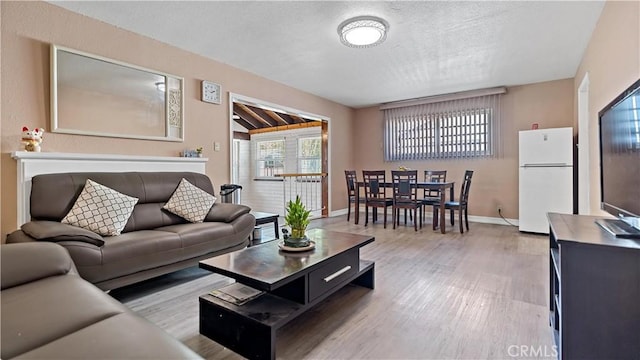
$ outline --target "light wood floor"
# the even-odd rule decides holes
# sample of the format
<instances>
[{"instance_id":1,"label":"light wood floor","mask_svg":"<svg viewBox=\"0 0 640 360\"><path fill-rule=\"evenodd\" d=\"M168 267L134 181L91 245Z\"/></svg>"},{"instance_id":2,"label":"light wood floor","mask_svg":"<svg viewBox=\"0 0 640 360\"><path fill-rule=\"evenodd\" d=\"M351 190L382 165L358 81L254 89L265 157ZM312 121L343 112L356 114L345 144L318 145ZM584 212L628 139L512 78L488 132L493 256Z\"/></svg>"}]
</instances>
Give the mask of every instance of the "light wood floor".
<instances>
[{"instance_id":1,"label":"light wood floor","mask_svg":"<svg viewBox=\"0 0 640 360\"><path fill-rule=\"evenodd\" d=\"M471 231L462 235L452 227L445 235L432 231L429 223L416 233L410 223L395 230L377 224L366 227L349 223L341 217L313 221L312 227L321 227L332 230L374 235L377 241L362 248L360 257L376 261L376 290L348 286L280 330L278 334L277 357L286 359L509 359L516 345L547 349L547 354L551 352L553 341L548 322L548 237L540 235L520 234L516 227L471 223ZM193 268L156 279L113 291L112 295L122 301L134 311L161 327L204 357L211 359L242 359L238 355L198 333L198 296L230 282L227 278Z\"/></svg>"}]
</instances>

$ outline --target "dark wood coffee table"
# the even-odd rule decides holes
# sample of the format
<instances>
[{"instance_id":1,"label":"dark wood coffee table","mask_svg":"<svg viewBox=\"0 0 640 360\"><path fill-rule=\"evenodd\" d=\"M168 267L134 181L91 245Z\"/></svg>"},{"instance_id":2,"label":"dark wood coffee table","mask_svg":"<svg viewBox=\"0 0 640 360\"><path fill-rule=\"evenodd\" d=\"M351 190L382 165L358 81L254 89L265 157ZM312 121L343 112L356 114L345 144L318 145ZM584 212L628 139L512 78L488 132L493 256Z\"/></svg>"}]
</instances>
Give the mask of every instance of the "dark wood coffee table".
<instances>
[{"instance_id":1,"label":"dark wood coffee table","mask_svg":"<svg viewBox=\"0 0 640 360\"><path fill-rule=\"evenodd\" d=\"M276 330L286 324L347 284L352 283L372 289L374 288L374 262L360 259L359 251L361 247L374 241L374 237L361 235L328 231L320 229L309 230L307 236L317 244L314 250L303 252L284 252L278 249L278 241L274 241L208 259L200 262L200 267L232 278L241 283L266 292L258 298L239 306L207 294L200 297L200 333L243 356L252 359L275 359Z\"/></svg>"}]
</instances>

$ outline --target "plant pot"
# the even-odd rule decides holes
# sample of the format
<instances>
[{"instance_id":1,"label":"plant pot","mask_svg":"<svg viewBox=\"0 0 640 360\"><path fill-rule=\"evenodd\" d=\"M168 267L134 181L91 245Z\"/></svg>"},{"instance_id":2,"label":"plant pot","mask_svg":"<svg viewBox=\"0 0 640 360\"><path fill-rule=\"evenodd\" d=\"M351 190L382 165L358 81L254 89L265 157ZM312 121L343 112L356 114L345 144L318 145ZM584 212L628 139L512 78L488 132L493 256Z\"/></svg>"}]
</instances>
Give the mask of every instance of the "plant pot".
<instances>
[{"instance_id":1,"label":"plant pot","mask_svg":"<svg viewBox=\"0 0 640 360\"><path fill-rule=\"evenodd\" d=\"M310 242L308 238L306 237L305 233L306 229L291 229L291 236L284 238L284 245L291 247L304 247L309 246Z\"/></svg>"}]
</instances>

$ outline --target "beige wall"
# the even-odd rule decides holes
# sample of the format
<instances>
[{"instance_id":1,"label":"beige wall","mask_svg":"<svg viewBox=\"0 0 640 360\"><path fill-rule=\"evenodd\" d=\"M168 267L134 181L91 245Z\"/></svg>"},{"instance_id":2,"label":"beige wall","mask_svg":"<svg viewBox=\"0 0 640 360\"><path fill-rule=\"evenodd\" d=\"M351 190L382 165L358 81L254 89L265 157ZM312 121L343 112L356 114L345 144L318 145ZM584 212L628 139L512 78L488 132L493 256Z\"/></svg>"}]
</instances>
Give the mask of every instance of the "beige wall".
<instances>
[{"instance_id":1,"label":"beige wall","mask_svg":"<svg viewBox=\"0 0 640 360\"><path fill-rule=\"evenodd\" d=\"M18 150L22 126L46 128L42 151L56 152L105 153L162 156L174 156L186 148L204 147L205 156L209 158L206 171L216 186L229 181L229 155L228 91L330 117L330 146L331 166L330 173L332 210L346 208L344 197L344 176L342 170L352 166L351 146L353 110L349 108L212 60L68 11L44 2L4 2L0 3L2 28L1 48L2 56L1 83L2 88L1 127L1 194L2 242L7 232L14 230L16 221L16 165L9 152ZM179 143L83 136L49 133L49 47L51 43L184 77L185 81L185 143ZM204 79L214 81L222 85L224 96L223 105L214 105L200 101L200 81ZM220 142L222 151L213 152L213 142Z\"/></svg>"},{"instance_id":2,"label":"beige wall","mask_svg":"<svg viewBox=\"0 0 640 360\"><path fill-rule=\"evenodd\" d=\"M590 208L592 214L598 214L605 213L600 210L600 177L598 119L598 112L629 86L640 78L640 1L608 1L605 5L576 74L574 86L577 101L578 89L587 72L589 76L589 139L590 159L589 163L590 183ZM575 116L576 130L578 122L576 105Z\"/></svg>"},{"instance_id":3,"label":"beige wall","mask_svg":"<svg viewBox=\"0 0 640 360\"><path fill-rule=\"evenodd\" d=\"M540 128L573 127L573 78L556 81L511 87L501 100L502 116L502 135L503 157L493 159L413 161L393 162L384 162L382 149L383 145L383 113L376 107L357 110L353 131L361 135L354 139L355 166L360 178L362 169L396 169L401 164L420 171L428 169L435 170L447 170L447 180L456 181L456 199L465 169L475 170L470 194L469 215L492 217L498 217L496 209L498 205L502 206L504 216L508 218L518 218L518 131L531 129L531 123L538 123Z\"/></svg>"}]
</instances>

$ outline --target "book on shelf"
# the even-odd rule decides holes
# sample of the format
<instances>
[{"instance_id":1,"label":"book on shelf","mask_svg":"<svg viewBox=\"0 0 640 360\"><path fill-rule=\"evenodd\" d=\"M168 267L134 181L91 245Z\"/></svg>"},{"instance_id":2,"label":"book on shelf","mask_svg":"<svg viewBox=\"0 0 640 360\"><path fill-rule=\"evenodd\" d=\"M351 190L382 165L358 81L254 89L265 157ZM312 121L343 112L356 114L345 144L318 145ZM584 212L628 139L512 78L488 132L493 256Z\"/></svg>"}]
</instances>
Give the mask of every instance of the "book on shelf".
<instances>
[{"instance_id":1,"label":"book on shelf","mask_svg":"<svg viewBox=\"0 0 640 360\"><path fill-rule=\"evenodd\" d=\"M264 291L258 290L250 287L246 285L242 284L236 282L218 289L213 290L209 292L211 295L236 305L242 305L258 297L264 293Z\"/></svg>"}]
</instances>

